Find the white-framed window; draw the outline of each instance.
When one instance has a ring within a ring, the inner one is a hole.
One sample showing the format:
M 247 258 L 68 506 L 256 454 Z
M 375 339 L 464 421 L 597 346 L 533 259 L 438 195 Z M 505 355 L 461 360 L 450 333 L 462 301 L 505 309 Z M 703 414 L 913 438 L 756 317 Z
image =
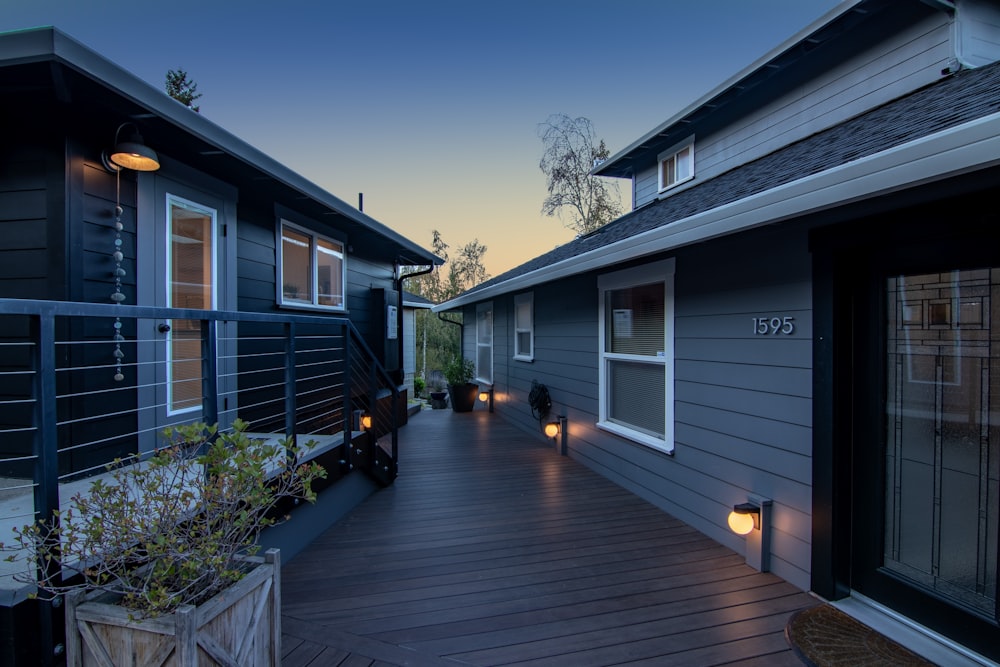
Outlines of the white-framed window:
M 513 359 L 527 361 L 533 360 L 534 327 L 533 322 L 533 293 L 525 293 L 514 296 L 514 352 Z
M 693 178 L 694 174 L 694 142 L 693 137 L 658 155 L 658 188 L 661 192 Z
M 599 427 L 670 454 L 674 448 L 674 313 L 673 303 L 674 259 L 670 259 L 598 277 L 600 308 Z
M 476 342 L 477 346 L 476 357 L 476 370 L 477 380 L 489 384 L 493 384 L 493 307 L 492 302 L 477 303 L 476 324 Z
M 341 310 L 345 310 L 345 247 L 342 242 L 310 231 L 282 219 L 279 226 L 280 237 L 278 302 L 285 306 Z

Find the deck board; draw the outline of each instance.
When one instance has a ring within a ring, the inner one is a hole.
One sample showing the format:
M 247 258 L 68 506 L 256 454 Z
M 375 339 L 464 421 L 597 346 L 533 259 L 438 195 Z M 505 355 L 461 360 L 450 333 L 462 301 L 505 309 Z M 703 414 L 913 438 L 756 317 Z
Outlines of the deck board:
M 816 600 L 773 575 L 755 572 L 735 553 L 499 418 L 479 410 L 472 413 L 429 411 L 415 415 L 400 433 L 400 473 L 394 485 L 373 495 L 282 568 L 283 629 L 288 643 L 284 665 L 533 665 L 690 664 L 796 665 L 782 633 L 790 613 L 814 605 Z

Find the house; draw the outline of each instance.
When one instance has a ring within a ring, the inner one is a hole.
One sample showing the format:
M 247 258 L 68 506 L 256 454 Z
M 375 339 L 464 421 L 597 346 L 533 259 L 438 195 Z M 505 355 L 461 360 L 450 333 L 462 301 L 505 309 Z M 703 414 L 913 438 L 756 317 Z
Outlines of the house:
M 381 483 L 390 483 L 396 474 L 396 430 L 405 418 L 400 311 L 403 268 L 435 266 L 442 260 L 54 28 L 43 28 L 0 34 L 0 99 L 5 113 L 0 148 L 0 378 L 0 543 L 9 537 L 10 528 L 47 515 L 68 497 L 70 485 L 100 472 L 114 458 L 153 449 L 164 426 L 200 420 L 225 427 L 239 416 L 262 438 L 288 434 L 314 440 L 335 485 L 320 494 L 319 506 L 281 544 L 287 556 Z M 37 628 L 27 592 L 3 570 L 0 574 L 0 663 L 19 664 L 27 651 L 53 637 Z M 367 470 L 375 480 L 347 473 Z
M 463 313 L 466 356 L 476 360 L 479 381 L 493 385 L 497 412 L 532 432 L 565 417 L 565 445 L 572 456 L 769 570 L 891 634 L 917 627 L 920 638 L 903 640 L 947 664 L 958 664 L 952 650 L 1000 660 L 997 594 L 1000 456 L 1000 234 L 1000 4 L 983 0 L 849 0 L 593 169 L 597 176 L 631 179 L 632 211 L 593 233 L 573 240 L 434 308 Z M 726 517 L 737 508 L 758 514 L 760 528 L 744 538 L 729 530 Z M 547 387 L 553 409 L 539 421 L 528 404 L 533 381 Z

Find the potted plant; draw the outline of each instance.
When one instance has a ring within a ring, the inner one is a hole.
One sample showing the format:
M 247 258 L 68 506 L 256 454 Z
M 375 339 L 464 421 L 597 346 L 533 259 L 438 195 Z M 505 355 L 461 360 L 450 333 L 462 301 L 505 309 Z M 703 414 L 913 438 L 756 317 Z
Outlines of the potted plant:
M 453 410 L 457 412 L 464 412 L 473 410 L 479 389 L 478 384 L 471 382 L 475 376 L 475 366 L 473 361 L 456 356 L 449 361 L 444 370 L 444 374 L 448 385 L 448 389 L 451 399 Z
M 431 378 L 429 385 L 429 393 L 432 409 L 443 409 L 447 408 L 448 393 L 443 382 L 436 378 Z
M 306 447 L 297 448 L 291 438 L 270 442 L 248 436 L 245 423 L 237 420 L 228 434 L 201 423 L 166 429 L 166 445 L 144 461 L 135 456 L 110 464 L 107 474 L 93 481 L 87 490 L 73 496 L 65 509 L 16 531 L 21 552 L 33 555 L 39 571 L 26 576 L 37 584 L 39 598 L 66 595 L 67 657 L 71 665 L 160 665 L 171 657 L 175 665 L 201 664 L 280 665 L 280 561 L 276 550 L 269 551 L 266 558 L 255 557 L 260 531 L 277 522 L 284 499 L 316 499 L 311 484 L 327 475 L 319 464 L 301 462 Z

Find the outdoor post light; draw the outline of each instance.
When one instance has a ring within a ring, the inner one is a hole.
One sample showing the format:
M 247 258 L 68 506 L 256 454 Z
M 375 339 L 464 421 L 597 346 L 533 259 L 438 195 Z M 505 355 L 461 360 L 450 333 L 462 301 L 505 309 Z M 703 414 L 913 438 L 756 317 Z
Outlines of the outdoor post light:
M 484 389 L 480 391 L 478 397 L 481 402 L 488 403 L 488 408 L 490 413 L 494 413 L 494 390 L 491 386 L 489 389 Z
M 372 416 L 368 413 L 362 413 L 360 420 L 361 426 L 363 430 L 367 430 L 371 429 L 372 423 Z
M 769 572 L 770 548 L 770 529 L 772 500 L 750 494 L 747 502 L 735 505 L 728 518 L 728 525 L 733 532 L 746 537 L 745 554 L 746 564 L 762 572 Z
M 561 454 L 566 455 L 568 451 L 567 446 L 567 417 L 560 415 L 557 421 L 550 422 L 545 425 L 544 430 L 545 435 L 556 441 L 557 436 L 561 436 L 559 441 Z

